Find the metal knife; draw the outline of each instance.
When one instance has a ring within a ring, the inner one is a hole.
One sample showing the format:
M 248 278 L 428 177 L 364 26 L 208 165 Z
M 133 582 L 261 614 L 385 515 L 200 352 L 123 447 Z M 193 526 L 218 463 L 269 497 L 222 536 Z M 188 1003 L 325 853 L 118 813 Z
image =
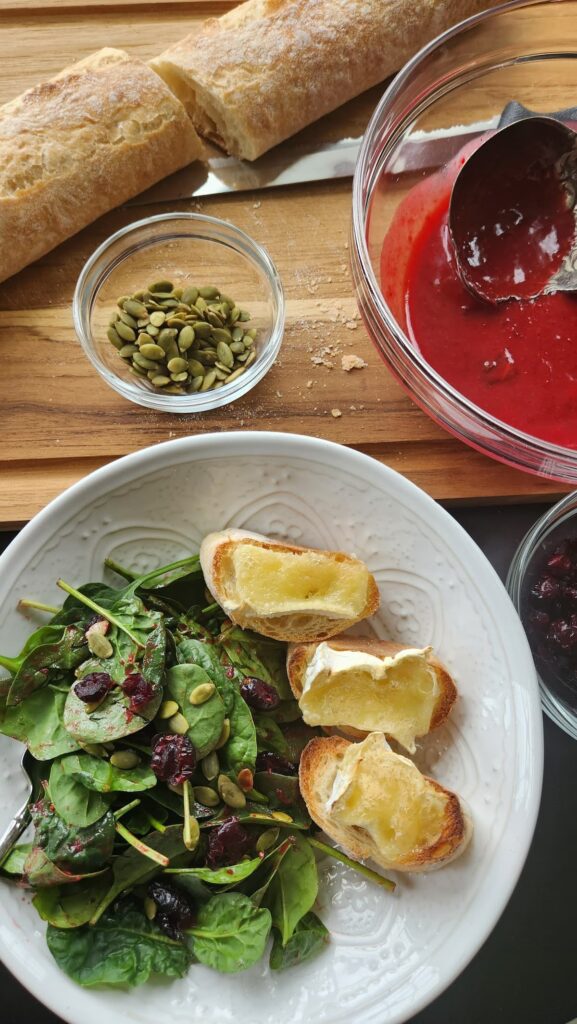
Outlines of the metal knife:
M 338 141 L 318 146 L 296 146 L 286 142 L 252 163 L 224 156 L 215 149 L 210 150 L 207 163 L 196 162 L 164 180 L 128 202 L 128 206 L 139 206 L 184 199 L 198 198 L 225 193 L 251 191 L 298 184 L 349 178 L 353 175 L 363 136 L 344 138 Z M 387 172 L 392 175 L 412 173 L 441 166 L 451 159 L 468 140 L 497 124 L 498 118 L 488 121 L 427 132 L 417 131 L 409 134 Z

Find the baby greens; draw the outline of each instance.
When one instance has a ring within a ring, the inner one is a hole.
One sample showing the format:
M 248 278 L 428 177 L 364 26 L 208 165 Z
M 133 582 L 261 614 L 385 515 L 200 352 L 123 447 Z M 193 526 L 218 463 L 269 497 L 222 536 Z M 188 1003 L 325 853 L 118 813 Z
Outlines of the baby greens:
M 80 985 L 139 985 L 154 974 L 180 978 L 195 961 L 229 974 L 256 964 L 272 935 L 271 968 L 279 971 L 316 955 L 324 948 L 328 933 L 313 911 L 318 889 L 315 849 L 324 855 L 331 849 L 316 840 L 298 786 L 297 767 L 302 749 L 315 732 L 303 723 L 285 673 L 286 646 L 233 626 L 216 605 L 209 603 L 197 555 L 140 576 L 109 560 L 106 566 L 124 581 L 119 589 L 97 581 L 78 586 L 58 581 L 67 596 L 59 610 L 31 600 L 27 608 L 53 615 L 33 632 L 17 656 L 0 656 L 0 666 L 10 674 L 0 680 L 0 732 L 28 744 L 35 783 L 30 805 L 34 833 L 32 841 L 13 848 L 0 868 L 4 881 L 30 887 L 39 916 L 48 923 L 47 944 L 60 967 Z M 244 682 L 249 676 L 277 690 L 280 702 L 268 713 L 251 707 Z M 268 767 L 273 754 L 281 771 Z

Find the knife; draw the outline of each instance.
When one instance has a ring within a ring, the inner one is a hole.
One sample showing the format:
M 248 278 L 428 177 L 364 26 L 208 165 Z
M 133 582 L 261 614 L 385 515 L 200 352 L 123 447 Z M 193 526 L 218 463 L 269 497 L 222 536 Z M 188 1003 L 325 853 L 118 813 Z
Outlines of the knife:
M 165 179 L 128 202 L 127 206 L 139 206 L 184 199 L 189 199 L 234 192 L 252 191 L 298 184 L 352 178 L 363 137 L 345 137 L 332 143 L 313 146 L 283 144 L 253 162 L 242 161 L 232 157 L 226 157 L 213 147 L 207 147 L 208 159 L 206 163 L 196 162 Z M 434 169 L 447 163 L 468 140 L 497 125 L 498 117 L 490 120 L 467 125 L 428 131 L 414 131 L 407 136 L 387 172 L 391 176 Z

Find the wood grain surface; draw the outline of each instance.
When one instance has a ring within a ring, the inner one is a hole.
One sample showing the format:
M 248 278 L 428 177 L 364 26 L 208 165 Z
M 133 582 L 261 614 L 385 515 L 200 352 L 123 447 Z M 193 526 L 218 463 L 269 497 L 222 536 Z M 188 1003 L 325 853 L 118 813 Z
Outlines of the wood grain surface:
M 510 469 L 467 448 L 429 420 L 403 392 L 375 351 L 358 316 L 349 267 L 350 180 L 315 184 L 113 211 L 33 265 L 0 286 L 0 345 L 3 357 L 0 384 L 2 443 L 0 450 L 0 529 L 22 524 L 65 488 L 105 462 L 152 444 L 182 436 L 237 429 L 288 431 L 322 437 L 355 447 L 402 472 L 434 496 L 445 501 L 535 500 L 562 492 L 563 487 Z M 230 219 L 267 247 L 281 274 L 287 300 L 287 329 L 279 359 L 265 379 L 245 399 L 212 413 L 190 416 L 155 413 L 131 404 L 108 389 L 81 352 L 71 321 L 71 302 L 76 280 L 87 257 L 109 234 L 133 220 L 168 209 L 197 210 Z M 0 103 L 103 45 L 118 45 L 146 59 L 189 31 L 195 21 L 230 8 L 231 2 L 176 0 L 166 3 L 95 0 L 0 0 L 0 36 L 3 56 L 0 65 Z M 361 133 L 383 89 L 378 88 L 310 128 L 285 148 L 312 139 L 324 140 Z M 367 364 L 364 369 L 345 372 L 340 363 L 345 354 L 358 354 Z

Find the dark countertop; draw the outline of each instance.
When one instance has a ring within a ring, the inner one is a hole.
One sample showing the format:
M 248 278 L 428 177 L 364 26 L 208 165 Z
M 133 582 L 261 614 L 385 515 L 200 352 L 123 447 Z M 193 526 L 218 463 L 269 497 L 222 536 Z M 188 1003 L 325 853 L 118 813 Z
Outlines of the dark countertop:
M 577 973 L 575 967 L 574 931 L 577 907 L 574 872 L 577 853 L 577 816 L 576 809 L 577 743 L 545 718 L 545 770 L 542 802 L 533 844 L 516 890 L 491 936 L 465 971 L 441 997 L 411 1020 L 409 1024 L 566 1024 L 577 1015 Z M 546 507 L 533 505 L 452 510 L 453 514 L 478 543 L 503 579 L 515 549 L 524 534 Z M 40 1004 L 0 965 L 0 983 L 3 994 L 2 1024 L 60 1024 L 59 1019 Z M 0 551 L 14 535 L 0 533 Z

